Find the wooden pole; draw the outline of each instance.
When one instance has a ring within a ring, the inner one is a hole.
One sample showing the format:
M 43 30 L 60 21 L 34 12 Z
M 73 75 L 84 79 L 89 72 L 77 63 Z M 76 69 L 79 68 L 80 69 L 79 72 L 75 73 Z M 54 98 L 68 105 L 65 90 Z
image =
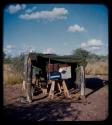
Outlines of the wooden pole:
M 80 66 L 81 70 L 81 77 L 80 75 L 81 79 L 81 96 L 85 96 L 85 80 L 84 67 L 82 66 Z
M 49 81 L 50 79 L 50 74 L 49 67 L 48 65 L 48 69 Z M 49 59 L 49 65 L 50 63 L 50 57 Z

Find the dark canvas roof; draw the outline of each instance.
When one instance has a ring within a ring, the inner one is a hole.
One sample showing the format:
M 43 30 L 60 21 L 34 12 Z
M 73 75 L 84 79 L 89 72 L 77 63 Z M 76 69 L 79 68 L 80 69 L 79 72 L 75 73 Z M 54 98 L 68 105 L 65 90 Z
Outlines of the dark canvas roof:
M 34 53 L 30 53 L 30 56 L 32 60 L 35 60 L 39 57 L 41 57 L 48 60 L 50 57 L 50 60 L 62 62 L 69 63 L 82 63 L 80 62 L 85 61 L 80 58 L 72 56 L 73 55 L 60 56 L 53 54 L 40 54 L 42 53 L 38 54 Z

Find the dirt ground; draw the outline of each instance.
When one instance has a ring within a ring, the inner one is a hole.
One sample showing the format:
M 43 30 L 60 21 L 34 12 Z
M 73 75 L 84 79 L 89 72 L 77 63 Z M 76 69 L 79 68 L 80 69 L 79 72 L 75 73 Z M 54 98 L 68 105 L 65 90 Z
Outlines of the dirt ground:
M 107 81 L 105 85 L 104 83 L 106 79 L 106 81 L 108 80 L 107 76 L 86 76 L 86 90 L 85 88 L 86 101 L 84 104 L 81 99 L 79 101 L 77 97 L 81 94 L 79 92 L 75 93 L 75 89 L 73 88 L 69 90 L 70 94 L 72 97 L 72 99 L 66 99 L 62 93 L 59 97 L 58 93 L 56 94 L 53 100 L 49 100 L 47 96 L 43 95 L 42 93 L 38 95 L 33 97 L 33 102 L 30 104 L 25 104 L 20 102 L 20 97 L 24 95 L 23 94 L 21 91 L 21 84 L 11 85 L 4 85 L 4 118 L 5 116 L 7 120 L 26 121 L 26 120 L 29 121 L 98 121 L 105 120 L 108 116 L 108 83 Z

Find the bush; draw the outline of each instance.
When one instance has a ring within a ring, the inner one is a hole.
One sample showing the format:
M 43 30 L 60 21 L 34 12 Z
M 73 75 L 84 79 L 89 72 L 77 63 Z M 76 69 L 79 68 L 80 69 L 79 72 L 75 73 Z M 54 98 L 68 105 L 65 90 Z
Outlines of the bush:
M 15 57 L 12 61 L 11 66 L 10 64 L 11 70 L 11 71 L 17 73 L 22 74 L 23 73 L 24 63 L 24 56 L 18 56 L 20 57 Z
M 4 83 L 7 84 L 11 84 L 11 85 L 15 84 L 22 83 L 23 79 L 21 75 L 22 74 L 7 74 L 9 75 L 4 75 Z
M 3 66 L 4 70 L 3 75 L 4 83 L 7 84 L 14 84 L 21 83 L 23 79 L 23 68 L 24 64 L 23 66 L 24 60 L 23 56 L 21 56 L 19 57 L 13 58 L 11 62 L 12 63 L 4 63 L 4 68 Z
M 90 74 L 101 75 L 99 74 L 104 75 L 108 75 L 108 63 L 106 62 L 99 61 L 95 62 L 89 62 L 86 67 L 85 70 L 86 74 Z
M 22 74 L 16 72 L 12 73 L 10 67 L 10 65 L 8 64 L 4 64 L 4 68 L 3 75 L 4 83 L 7 84 L 12 84 L 21 83 L 23 79 L 23 78 Z

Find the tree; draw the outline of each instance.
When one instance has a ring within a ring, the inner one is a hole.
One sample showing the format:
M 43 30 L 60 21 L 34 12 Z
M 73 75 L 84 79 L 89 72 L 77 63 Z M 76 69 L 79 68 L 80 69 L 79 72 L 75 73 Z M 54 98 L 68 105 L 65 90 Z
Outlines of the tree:
M 79 48 L 75 50 L 73 50 L 73 55 L 80 58 L 84 59 L 88 57 L 89 56 L 89 52 L 80 48 Z
M 81 62 L 78 64 L 81 65 L 86 66 L 87 64 L 87 60 L 86 59 L 88 58 L 89 54 L 89 52 L 80 48 L 79 48 L 75 50 L 73 50 L 73 56 L 77 57 L 75 58 L 80 58 Z

